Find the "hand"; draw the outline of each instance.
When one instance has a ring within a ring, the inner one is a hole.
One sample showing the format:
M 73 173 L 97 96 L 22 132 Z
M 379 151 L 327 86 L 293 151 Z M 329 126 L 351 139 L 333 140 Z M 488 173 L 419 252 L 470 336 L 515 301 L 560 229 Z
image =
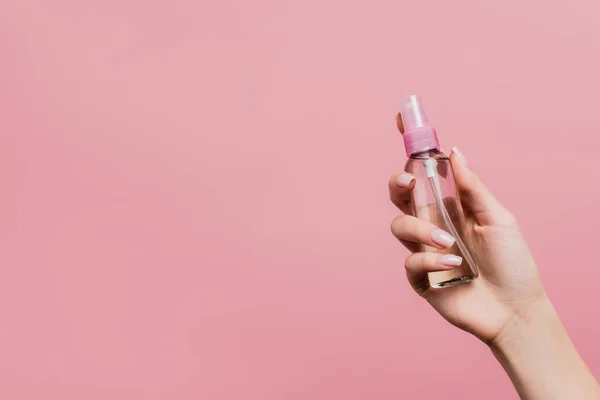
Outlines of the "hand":
M 497 201 L 476 176 L 467 166 L 463 155 L 454 148 L 450 158 L 454 169 L 457 188 L 465 212 L 466 224 L 462 233 L 464 242 L 470 243 L 471 255 L 479 267 L 480 277 L 472 282 L 443 288 L 430 288 L 427 272 L 441 271 L 451 269 L 452 259 L 434 252 L 420 252 L 423 245 L 443 248 L 444 240 L 440 240 L 440 227 L 408 215 L 401 215 L 394 219 L 391 229 L 393 233 L 412 253 L 406 260 L 406 273 L 411 286 L 434 307 L 436 311 L 452 324 L 474 335 L 490 345 L 512 321 L 528 313 L 540 300 L 545 301 L 546 295 L 540 280 L 537 267 L 514 217 Z M 406 214 L 411 214 L 410 193 L 416 183 L 411 175 L 401 172 L 393 175 L 389 182 L 390 197 L 393 203 Z

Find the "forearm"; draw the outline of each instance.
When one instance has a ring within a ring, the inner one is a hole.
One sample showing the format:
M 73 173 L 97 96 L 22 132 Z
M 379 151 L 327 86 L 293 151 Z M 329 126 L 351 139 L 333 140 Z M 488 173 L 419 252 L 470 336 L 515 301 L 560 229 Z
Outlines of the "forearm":
M 564 399 L 592 400 L 600 399 L 600 389 L 597 382 L 578 353 L 549 300 L 545 299 L 540 301 L 525 314 L 515 318 L 494 342 L 491 347 L 494 354 L 509 376 L 522 399 L 527 400 L 541 400 Z

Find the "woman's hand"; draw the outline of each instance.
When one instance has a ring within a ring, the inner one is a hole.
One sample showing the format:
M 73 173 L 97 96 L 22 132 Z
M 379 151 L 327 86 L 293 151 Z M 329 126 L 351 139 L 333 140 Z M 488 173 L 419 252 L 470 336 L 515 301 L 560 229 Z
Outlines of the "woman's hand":
M 450 257 L 435 253 L 420 252 L 423 244 L 439 248 L 450 247 L 453 242 L 447 232 L 441 232 L 439 227 L 408 215 L 401 215 L 394 219 L 391 228 L 393 233 L 412 253 L 406 260 L 406 271 L 408 279 L 414 289 L 432 305 L 444 318 L 454 325 L 473 334 L 488 344 L 492 344 L 508 326 L 517 319 L 525 317 L 541 302 L 547 301 L 539 276 L 537 267 L 514 217 L 498 202 L 469 168 L 463 155 L 455 147 L 450 158 L 454 170 L 457 187 L 465 213 L 466 221 L 463 240 L 470 244 L 471 254 L 480 270 L 480 277 L 472 282 L 443 288 L 430 288 L 427 276 L 428 272 L 449 270 L 458 262 Z M 406 214 L 410 214 L 410 193 L 415 185 L 414 178 L 409 174 L 401 172 L 392 176 L 389 183 L 391 201 Z
M 454 238 L 437 226 L 409 215 L 398 216 L 392 223 L 392 232 L 411 253 L 406 260 L 406 273 L 411 286 L 423 297 L 449 322 L 486 342 L 512 381 L 522 400 L 577 399 L 600 399 L 600 387 L 576 350 L 545 292 L 536 265 L 515 219 L 491 194 L 469 168 L 462 153 L 454 148 L 450 157 L 466 220 L 461 235 L 463 241 L 469 244 L 471 255 L 479 268 L 479 278 L 467 283 L 441 288 L 429 287 L 428 272 L 447 271 L 463 261 L 456 256 L 431 252 L 423 252 L 423 248 L 448 249 L 454 244 Z M 411 214 L 410 194 L 416 184 L 413 176 L 403 172 L 392 175 L 389 184 L 391 201 L 405 214 Z M 401 119 L 397 117 L 398 127 L 402 132 Z

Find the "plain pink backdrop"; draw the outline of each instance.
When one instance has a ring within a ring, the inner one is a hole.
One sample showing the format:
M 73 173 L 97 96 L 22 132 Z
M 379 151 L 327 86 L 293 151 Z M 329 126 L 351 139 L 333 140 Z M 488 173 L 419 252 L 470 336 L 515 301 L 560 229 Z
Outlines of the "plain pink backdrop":
M 446 323 L 407 287 L 403 269 L 405 252 L 388 231 L 396 212 L 387 199 L 387 176 L 404 165 L 404 150 L 393 121 L 401 96 L 413 91 L 422 94 L 445 149 L 457 144 L 492 190 L 519 218 L 541 268 L 546 286 L 581 352 L 596 375 L 600 375 L 600 323 L 598 317 L 600 266 L 597 251 L 600 220 L 597 159 L 600 142 L 600 3 L 596 0 L 279 1 L 3 0 L 0 7 L 0 398 L 15 400 L 52 399 L 312 399 L 516 399 L 510 383 L 485 346 Z

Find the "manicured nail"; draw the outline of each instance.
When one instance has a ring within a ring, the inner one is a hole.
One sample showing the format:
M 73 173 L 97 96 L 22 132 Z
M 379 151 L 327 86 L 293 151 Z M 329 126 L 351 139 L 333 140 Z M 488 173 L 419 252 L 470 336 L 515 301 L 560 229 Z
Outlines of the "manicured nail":
M 397 182 L 398 186 L 403 187 L 409 187 L 409 186 L 415 178 L 412 175 L 408 174 L 404 173 L 406 174 L 402 174 L 397 177 Z
M 447 248 L 451 247 L 454 244 L 455 240 L 451 235 L 446 232 L 442 230 L 436 230 L 432 232 L 431 237 L 433 241 L 434 242 L 440 246 Z
M 462 263 L 462 257 L 450 254 L 446 254 L 448 255 L 442 255 L 440 258 L 441 263 L 445 266 L 452 267 L 460 266 Z
M 467 165 L 467 161 L 465 156 L 464 155 L 457 147 L 453 147 L 452 150 L 453 153 L 456 154 L 461 161 L 465 166 Z

